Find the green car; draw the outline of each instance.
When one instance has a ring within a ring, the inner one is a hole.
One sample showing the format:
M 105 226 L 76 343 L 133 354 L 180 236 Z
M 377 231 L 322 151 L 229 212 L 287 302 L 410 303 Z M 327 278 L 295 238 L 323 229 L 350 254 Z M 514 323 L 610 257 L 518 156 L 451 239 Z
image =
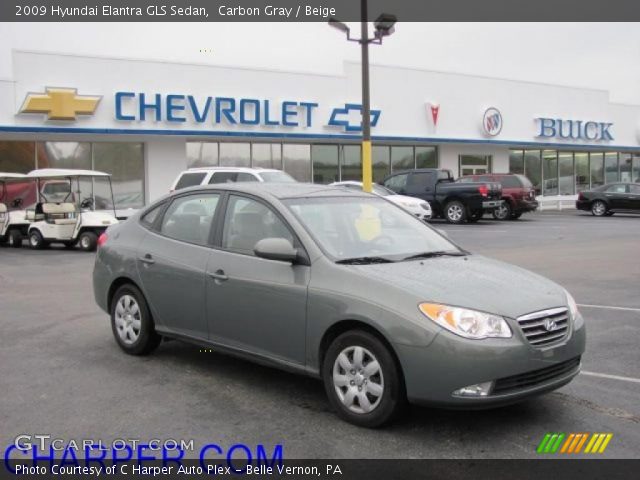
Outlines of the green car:
M 149 354 L 165 337 L 176 338 L 322 379 L 331 405 L 342 418 L 360 426 L 377 427 L 391 420 L 407 402 L 448 407 L 476 408 L 497 406 L 519 401 L 562 387 L 578 374 L 585 345 L 585 324 L 570 293 L 556 283 L 520 268 L 465 251 L 425 223 L 381 197 L 337 187 L 305 184 L 236 183 L 194 187 L 166 196 L 124 222 L 110 227 L 100 238 L 92 280 L 97 304 L 110 315 L 114 337 L 124 352 L 135 355 Z

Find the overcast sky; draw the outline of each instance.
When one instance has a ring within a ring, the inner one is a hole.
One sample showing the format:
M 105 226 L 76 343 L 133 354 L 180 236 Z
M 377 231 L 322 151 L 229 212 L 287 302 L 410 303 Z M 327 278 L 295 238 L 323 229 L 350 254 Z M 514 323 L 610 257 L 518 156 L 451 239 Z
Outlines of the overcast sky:
M 598 24 L 576 23 L 405 23 L 397 26 L 395 34 L 386 39 L 382 46 L 372 46 L 371 63 L 409 67 L 609 90 L 613 102 L 640 104 L 640 24 L 602 23 Z M 326 73 L 341 73 L 343 60 L 359 60 L 359 49 L 357 43 L 347 43 L 342 34 L 323 23 L 192 23 L 188 24 L 152 23 L 72 23 L 0 24 L 0 78 L 11 78 L 11 48 L 20 49 L 179 61 Z

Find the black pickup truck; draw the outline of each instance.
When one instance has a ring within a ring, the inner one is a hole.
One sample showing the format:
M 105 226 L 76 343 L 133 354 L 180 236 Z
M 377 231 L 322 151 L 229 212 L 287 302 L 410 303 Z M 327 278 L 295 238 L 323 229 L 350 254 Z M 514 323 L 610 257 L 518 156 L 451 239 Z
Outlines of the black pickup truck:
M 457 224 L 467 222 L 475 222 L 479 220 L 485 211 L 492 211 L 501 205 L 502 186 L 498 182 L 454 183 L 453 175 L 449 170 L 435 169 L 418 169 L 390 174 L 380 183 L 398 194 L 417 197 L 430 202 L 434 217 L 443 217 L 447 222 Z

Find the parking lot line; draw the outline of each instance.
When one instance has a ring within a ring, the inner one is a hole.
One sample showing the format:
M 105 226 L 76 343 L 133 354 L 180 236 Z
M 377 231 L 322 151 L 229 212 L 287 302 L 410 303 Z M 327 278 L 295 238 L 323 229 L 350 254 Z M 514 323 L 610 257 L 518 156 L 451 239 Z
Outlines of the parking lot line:
M 585 371 L 579 372 L 584 375 L 602 378 L 618 380 L 634 383 L 640 383 L 640 379 L 636 378 L 621 376 L 607 374 Z
M 592 308 L 606 309 L 617 310 L 627 311 L 640 312 L 640 308 L 626 307 L 607 306 L 603 305 L 578 304 L 579 307 Z

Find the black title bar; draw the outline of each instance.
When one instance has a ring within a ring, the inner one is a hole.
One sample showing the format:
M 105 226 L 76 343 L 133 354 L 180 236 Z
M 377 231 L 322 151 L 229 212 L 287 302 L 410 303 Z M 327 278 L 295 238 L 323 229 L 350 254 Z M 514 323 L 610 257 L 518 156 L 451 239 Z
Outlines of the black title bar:
M 343 22 L 360 20 L 360 0 L 219 0 L 214 2 L 209 0 L 3 0 L 0 4 L 0 22 L 251 22 L 322 22 L 334 17 Z M 455 21 L 532 21 L 536 22 L 571 21 L 588 21 L 593 22 L 636 21 L 640 19 L 640 2 L 628 0 L 518 0 L 368 0 L 369 10 L 369 21 L 374 21 L 383 12 L 395 15 L 399 21 L 426 22 Z

